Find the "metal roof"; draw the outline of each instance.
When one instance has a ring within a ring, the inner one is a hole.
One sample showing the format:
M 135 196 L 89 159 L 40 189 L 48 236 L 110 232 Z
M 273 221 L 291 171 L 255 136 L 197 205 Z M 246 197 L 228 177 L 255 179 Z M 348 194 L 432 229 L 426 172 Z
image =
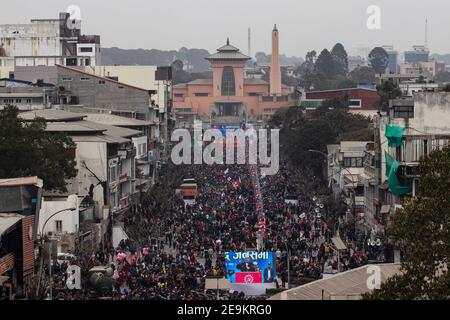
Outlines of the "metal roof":
M 90 113 L 86 115 L 86 120 L 91 121 L 97 123 L 116 126 L 148 126 L 154 124 L 154 123 L 150 121 L 146 121 L 130 118 L 110 114 L 100 113 Z
M 24 216 L 14 213 L 0 213 L 0 235 L 1 235 L 13 226 L 24 217 Z
M 33 120 L 37 117 L 43 118 L 48 121 L 65 121 L 78 120 L 82 120 L 86 115 L 78 113 L 74 113 L 62 110 L 50 109 L 44 109 L 42 110 L 38 110 L 20 113 L 18 116 L 24 120 Z
M 314 300 L 331 299 L 335 300 L 350 299 L 359 299 L 362 294 L 371 291 L 367 286 L 367 279 L 370 274 L 367 269 L 372 266 L 376 266 L 380 268 L 381 283 L 385 282 L 388 278 L 400 273 L 400 263 L 392 263 L 387 264 L 365 265 L 361 267 L 336 274 L 327 278 L 314 281 L 304 285 L 281 292 L 269 298 L 269 300 Z
M 72 140 L 75 142 L 101 142 L 113 144 L 117 143 L 121 144 L 122 143 L 126 143 L 130 141 L 129 139 L 119 137 L 115 137 L 107 135 L 97 135 L 87 136 L 83 135 L 81 136 L 71 136 Z
M 231 45 L 230 46 L 229 39 L 227 39 L 227 44 L 217 49 L 217 52 L 205 58 L 207 60 L 251 60 L 251 57 L 248 56 L 241 53 L 238 48 L 235 47 Z
M 43 181 L 36 176 L 31 176 L 33 177 L 22 177 L 12 178 L 0 179 L 0 187 L 9 187 L 13 186 L 30 185 L 34 185 L 41 188 L 43 185 Z
M 218 52 L 211 55 L 205 58 L 207 60 L 241 60 L 245 61 L 247 60 L 251 60 L 251 57 L 245 55 L 240 52 L 228 51 L 224 51 L 222 52 Z

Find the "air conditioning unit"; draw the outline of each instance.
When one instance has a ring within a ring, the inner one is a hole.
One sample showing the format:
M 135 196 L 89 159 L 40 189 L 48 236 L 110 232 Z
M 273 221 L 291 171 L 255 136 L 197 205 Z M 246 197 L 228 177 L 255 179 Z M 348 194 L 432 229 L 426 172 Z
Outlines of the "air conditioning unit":
M 47 234 L 48 237 L 52 237 L 53 236 L 53 232 L 52 231 L 48 231 Z

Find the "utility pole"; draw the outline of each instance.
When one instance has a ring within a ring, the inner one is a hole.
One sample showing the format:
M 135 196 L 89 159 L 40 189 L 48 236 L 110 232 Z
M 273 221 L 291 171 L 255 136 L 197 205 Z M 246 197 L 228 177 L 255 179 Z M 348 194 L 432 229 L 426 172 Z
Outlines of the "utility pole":
M 50 239 L 48 243 L 49 262 L 49 276 L 50 280 L 49 289 L 49 299 L 52 300 L 53 292 L 52 293 L 53 286 L 52 269 L 52 242 Z

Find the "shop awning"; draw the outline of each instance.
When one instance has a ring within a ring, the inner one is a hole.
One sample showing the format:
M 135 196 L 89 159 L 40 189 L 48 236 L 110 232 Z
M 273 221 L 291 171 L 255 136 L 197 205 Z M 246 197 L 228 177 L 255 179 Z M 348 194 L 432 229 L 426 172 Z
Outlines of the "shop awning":
M 404 133 L 405 129 L 399 126 L 389 125 L 387 125 L 385 135 L 388 140 L 388 146 L 391 147 L 397 147 L 401 146 Z
M 385 214 L 390 212 L 390 210 L 391 206 L 389 205 L 382 205 L 380 212 L 381 214 Z

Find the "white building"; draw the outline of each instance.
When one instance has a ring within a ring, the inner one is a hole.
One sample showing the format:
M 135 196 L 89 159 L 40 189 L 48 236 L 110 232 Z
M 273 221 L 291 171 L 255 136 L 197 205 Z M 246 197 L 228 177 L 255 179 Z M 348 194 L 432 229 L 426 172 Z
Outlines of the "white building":
M 77 24 L 73 25 L 68 13 L 61 13 L 58 19 L 32 19 L 29 24 L 8 24 L 0 25 L 0 67 L 31 66 L 52 66 L 59 64 L 70 66 L 75 66 L 98 65 L 101 63 L 100 54 L 100 36 L 82 36 L 80 27 Z
M 45 197 L 42 202 L 37 230 L 40 237 L 45 236 L 54 239 L 60 240 L 58 243 L 57 253 L 66 252 L 74 249 L 74 237 L 79 233 L 80 219 L 80 213 L 79 200 L 77 195 L 69 195 L 71 196 L 60 198 Z M 65 245 L 61 240 L 67 240 Z
M 373 142 L 367 141 L 341 141 L 341 144 L 329 145 L 327 147 L 328 151 L 327 168 L 329 180 L 335 194 L 343 193 L 346 197 L 346 201 L 350 208 L 354 207 L 355 211 L 360 217 L 364 217 L 365 208 L 364 199 L 364 186 L 361 178 L 364 173 L 364 161 L 365 151 L 373 145 Z

